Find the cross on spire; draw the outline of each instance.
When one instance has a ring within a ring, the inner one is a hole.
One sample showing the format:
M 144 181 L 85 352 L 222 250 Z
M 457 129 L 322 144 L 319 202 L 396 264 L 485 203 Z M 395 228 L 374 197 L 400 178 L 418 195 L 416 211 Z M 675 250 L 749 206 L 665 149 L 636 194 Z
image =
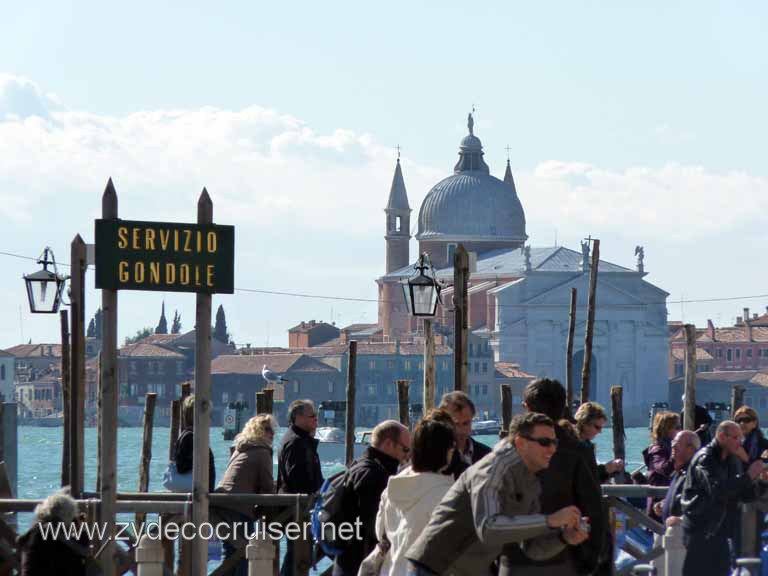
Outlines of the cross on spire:
M 401 148 L 399 144 L 398 143 L 396 147 L 397 153 L 397 158 L 399 161 L 400 157 Z
M 506 149 L 507 153 L 507 159 L 509 162 L 510 156 L 510 151 L 511 149 L 509 145 L 507 145 L 505 149 Z

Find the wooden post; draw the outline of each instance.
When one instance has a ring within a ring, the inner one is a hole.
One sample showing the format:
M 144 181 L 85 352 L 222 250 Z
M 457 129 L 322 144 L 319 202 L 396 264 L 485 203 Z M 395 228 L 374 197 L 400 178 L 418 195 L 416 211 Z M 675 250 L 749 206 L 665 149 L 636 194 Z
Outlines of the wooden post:
M 71 332 L 70 359 L 70 416 L 71 420 L 69 458 L 71 495 L 75 498 L 81 497 L 84 489 L 84 411 L 85 389 L 85 291 L 86 245 L 78 233 L 71 243 L 71 289 L 70 296 Z
M 459 244 L 454 253 L 454 292 L 453 296 L 454 302 L 454 367 L 455 375 L 454 390 L 467 392 L 468 348 L 468 297 L 469 257 L 463 245 Z
M 96 375 L 97 393 L 97 422 L 96 427 L 97 435 L 97 465 L 96 486 L 95 488 L 97 493 L 101 493 L 101 468 L 102 464 L 101 459 L 101 447 L 102 445 L 100 432 L 102 428 L 103 406 L 103 402 L 101 380 L 101 374 L 102 356 L 100 350 L 97 359 Z
M 626 457 L 625 441 L 626 437 L 623 416 L 623 388 L 620 386 L 615 386 L 610 389 L 613 441 L 614 458 L 625 461 Z
M 194 432 L 193 437 L 193 490 L 192 521 L 199 527 L 208 521 L 209 466 L 210 396 L 211 372 L 211 318 L 212 298 L 211 294 L 198 292 L 196 296 L 196 329 Z M 197 535 L 192 542 L 191 574 L 207 574 L 208 547 L 207 541 Z M 208 225 L 213 223 L 213 205 L 206 189 L 204 187 L 198 202 L 197 224 Z
M 256 413 L 261 414 L 266 412 L 266 407 L 265 396 L 263 392 L 256 392 Z
M 101 557 L 105 576 L 115 576 L 117 560 L 115 556 L 115 544 L 113 538 L 115 534 L 117 479 L 117 452 L 118 402 L 119 398 L 117 354 L 117 312 L 118 298 L 117 291 L 112 289 L 102 289 L 102 349 L 100 370 L 101 374 L 102 406 L 101 428 L 100 432 L 101 490 L 100 523 L 106 527 L 104 550 Z M 110 177 L 102 197 L 102 219 L 111 220 L 118 218 L 118 198 Z M 73 391 L 75 382 L 73 378 Z
M 264 413 L 273 414 L 274 406 L 274 389 L 268 388 L 262 391 L 264 398 Z
M 745 391 L 744 386 L 738 384 L 734 384 L 732 388 L 731 405 L 731 418 L 733 418 L 736 412 L 743 404 L 743 399 Z
M 596 301 L 596 291 L 599 257 L 599 251 L 600 241 L 597 239 L 592 239 L 592 247 L 588 302 L 587 321 L 585 333 L 585 339 L 584 354 L 582 374 L 581 403 L 589 402 L 590 394 L 591 362 Z
M 399 419 L 402 424 L 407 427 L 410 427 L 409 400 L 409 390 L 410 380 L 397 380 L 396 383 L 398 396 L 399 414 Z
M 695 326 L 691 324 L 684 324 L 686 344 L 685 388 L 684 391 L 685 396 L 684 407 L 684 417 L 683 428 L 687 430 L 695 430 L 695 408 L 696 400 L 695 396 L 696 380 L 696 333 Z
M 347 466 L 351 464 L 354 459 L 355 423 L 356 409 L 356 370 L 357 348 L 357 341 L 353 340 L 349 342 L 347 369 L 346 406 L 345 433 L 345 462 Z
M 426 317 L 423 322 L 425 335 L 424 348 L 424 372 L 423 395 L 423 407 L 422 412 L 424 417 L 435 405 L 436 388 L 435 377 L 435 342 L 432 324 L 432 320 Z
M 173 400 L 171 403 L 171 416 L 169 440 L 169 460 L 175 460 L 175 445 L 179 434 L 180 418 L 180 400 Z
M 68 316 L 66 310 L 60 310 L 61 337 L 61 370 L 63 422 L 64 420 L 61 472 L 61 487 L 69 486 L 70 470 L 69 454 L 70 446 L 70 438 L 72 425 L 70 399 L 70 376 L 70 349 Z
M 499 435 L 503 438 L 508 435 L 511 422 L 513 409 L 512 404 L 512 393 L 510 384 L 501 384 L 502 415 L 502 427 Z
M 145 396 L 145 404 L 143 424 L 143 438 L 140 463 L 138 492 L 147 492 L 149 485 L 149 475 L 152 452 L 153 421 L 157 394 L 148 392 Z M 140 525 L 146 520 L 146 514 L 142 513 L 136 513 L 136 525 Z
M 569 324 L 566 355 L 566 375 L 567 412 L 566 416 L 570 416 L 573 408 L 574 389 L 573 374 L 573 348 L 576 318 L 577 288 L 571 288 L 570 295 Z

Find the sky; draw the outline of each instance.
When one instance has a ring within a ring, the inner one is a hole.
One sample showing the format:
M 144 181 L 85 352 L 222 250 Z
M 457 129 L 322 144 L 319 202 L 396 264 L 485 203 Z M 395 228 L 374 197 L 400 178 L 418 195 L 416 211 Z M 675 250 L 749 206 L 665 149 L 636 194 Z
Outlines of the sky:
M 235 286 L 242 289 L 329 296 L 338 300 L 239 291 L 214 297 L 214 306 L 223 305 L 236 344 L 285 346 L 288 328 L 303 320 L 335 321 L 338 325 L 376 321 L 376 277 L 384 272 L 384 209 L 400 144 L 403 172 L 416 226 L 419 205 L 433 184 L 452 172 L 469 111 L 475 106 L 475 134 L 481 138 L 491 173 L 502 178 L 508 148 L 532 246 L 564 245 L 576 249 L 585 236 L 600 237 L 602 259 L 632 268 L 635 245 L 644 245 L 647 280 L 669 292 L 669 320 L 728 325 L 747 307 L 762 314 L 768 305 L 768 288 L 763 256 L 768 240 L 768 182 L 764 138 L 768 132 L 767 5 L 760 2 L 509 2 L 265 3 L 233 1 L 216 4 L 191 1 L 117 4 L 100 2 L 0 3 L 0 349 L 24 342 L 58 342 L 59 325 L 55 317 L 29 314 L 21 276 L 38 268 L 35 262 L 7 254 L 36 258 L 47 244 L 61 263 L 69 263 L 69 244 L 76 234 L 93 243 L 93 220 L 100 215 L 100 198 L 109 177 L 114 179 L 122 219 L 195 222 L 197 197 L 205 186 L 214 202 L 214 222 L 236 226 Z M 163 300 L 170 318 L 178 309 L 184 330 L 193 328 L 195 297 L 191 294 L 122 292 L 119 301 L 119 341 L 157 322 Z M 101 301 L 88 271 L 87 315 L 90 319 Z

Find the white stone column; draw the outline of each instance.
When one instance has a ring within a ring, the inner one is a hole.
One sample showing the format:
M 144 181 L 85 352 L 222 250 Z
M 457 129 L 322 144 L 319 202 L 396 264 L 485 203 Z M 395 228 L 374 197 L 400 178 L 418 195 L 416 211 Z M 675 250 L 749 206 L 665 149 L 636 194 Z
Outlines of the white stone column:
M 164 551 L 160 539 L 151 539 L 148 535 L 144 534 L 141 538 L 135 552 L 135 557 L 137 565 L 137 576 L 163 576 Z
M 683 529 L 681 523 L 668 527 L 663 537 L 663 545 L 665 552 L 665 568 L 666 576 L 681 576 L 686 553 L 686 549 L 683 543 Z
M 248 576 L 261 576 L 272 573 L 276 548 L 271 539 L 258 539 L 259 530 L 257 530 L 249 542 L 246 548 L 246 558 L 248 562 Z

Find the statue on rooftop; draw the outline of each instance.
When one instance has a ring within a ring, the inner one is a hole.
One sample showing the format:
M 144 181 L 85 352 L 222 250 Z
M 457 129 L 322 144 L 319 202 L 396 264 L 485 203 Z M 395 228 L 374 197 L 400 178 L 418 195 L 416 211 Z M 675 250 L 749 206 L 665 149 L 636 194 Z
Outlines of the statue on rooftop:
M 589 268 L 590 264 L 590 246 L 588 240 L 581 241 L 582 263 L 582 269 L 585 270 Z
M 637 258 L 636 267 L 638 272 L 643 273 L 644 271 L 644 250 L 643 246 L 638 245 L 635 249 L 634 253 Z
M 468 113 L 468 125 L 469 135 L 473 135 L 474 120 L 473 119 L 472 113 Z
M 522 249 L 525 265 L 525 271 L 527 272 L 532 270 L 531 257 L 531 250 L 530 245 L 525 245 Z

